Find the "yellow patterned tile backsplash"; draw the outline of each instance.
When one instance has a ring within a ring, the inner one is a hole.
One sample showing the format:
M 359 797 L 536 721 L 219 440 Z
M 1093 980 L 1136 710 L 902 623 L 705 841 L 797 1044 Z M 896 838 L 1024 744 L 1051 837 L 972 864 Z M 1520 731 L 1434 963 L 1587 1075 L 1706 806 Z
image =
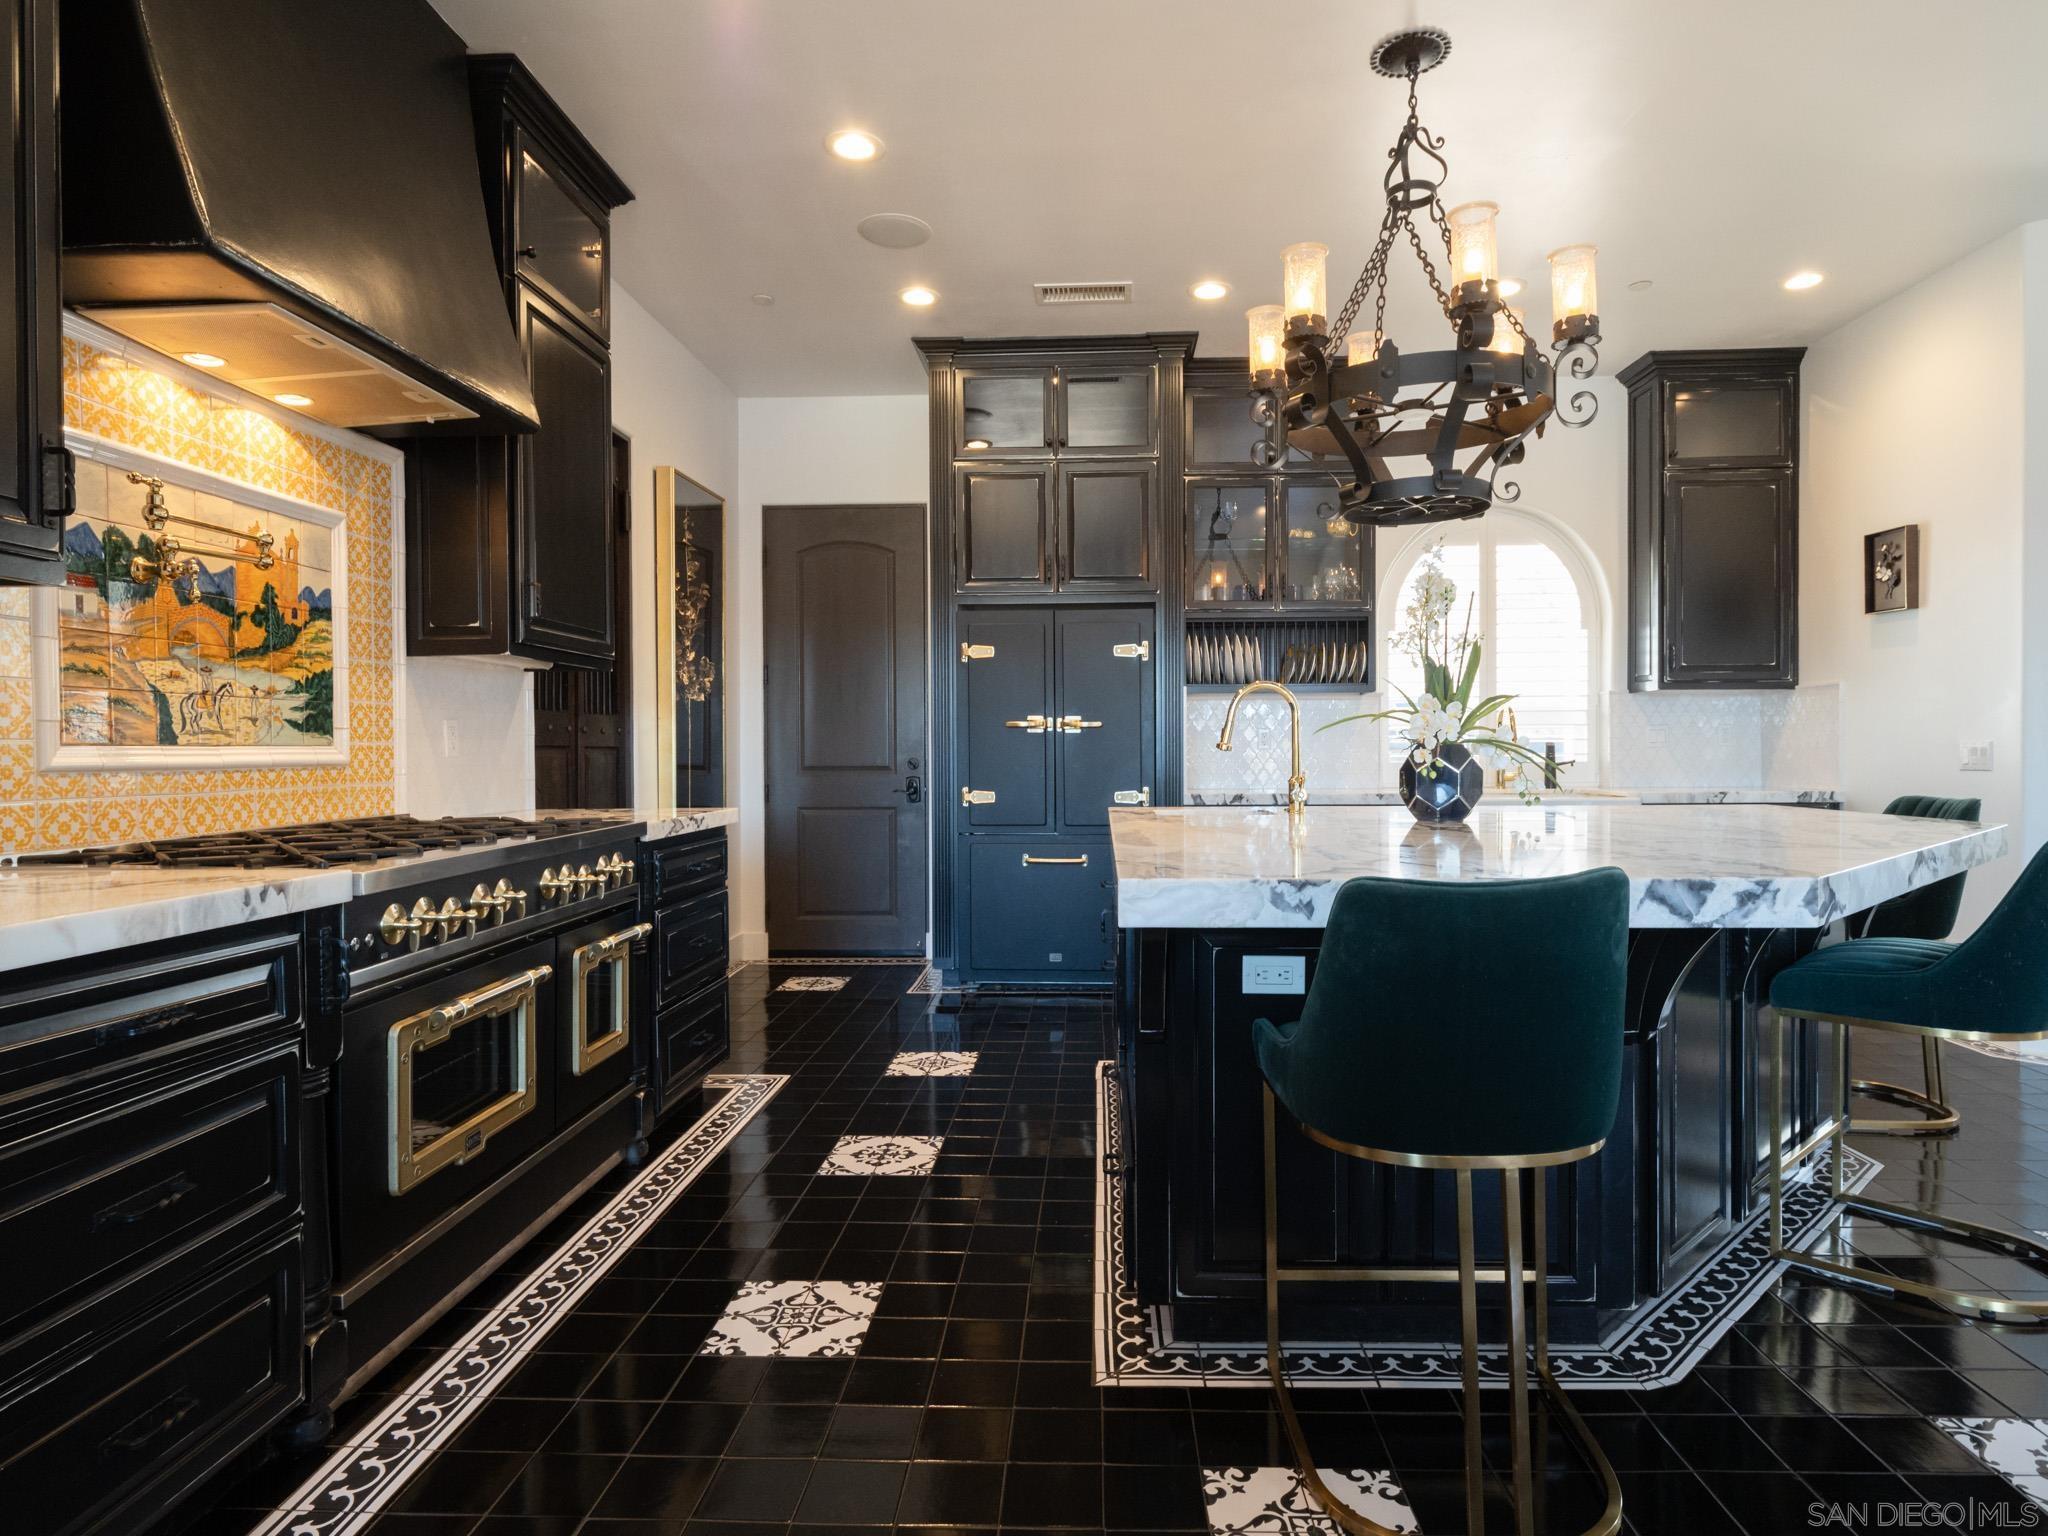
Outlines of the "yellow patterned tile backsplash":
M 38 772 L 34 766 L 32 593 L 0 588 L 0 854 L 269 825 L 326 816 L 389 814 L 394 805 L 395 775 L 391 663 L 397 651 L 390 594 L 394 521 L 392 464 L 364 439 L 342 440 L 281 421 L 228 387 L 196 384 L 174 368 L 67 331 L 63 341 L 66 425 L 118 444 L 346 512 L 348 535 L 330 554 L 344 565 L 349 588 L 353 696 L 348 722 L 350 761 L 343 766 L 179 770 Z

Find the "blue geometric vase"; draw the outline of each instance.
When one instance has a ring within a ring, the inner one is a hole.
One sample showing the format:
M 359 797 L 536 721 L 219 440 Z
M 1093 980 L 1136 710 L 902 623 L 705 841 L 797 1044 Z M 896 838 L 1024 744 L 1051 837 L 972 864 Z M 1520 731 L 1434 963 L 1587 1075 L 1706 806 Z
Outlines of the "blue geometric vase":
M 1402 801 L 1418 821 L 1436 824 L 1462 822 L 1480 802 L 1484 788 L 1484 768 L 1460 742 L 1443 745 L 1432 777 L 1424 777 L 1411 760 L 1404 759 L 1399 772 L 1399 791 Z

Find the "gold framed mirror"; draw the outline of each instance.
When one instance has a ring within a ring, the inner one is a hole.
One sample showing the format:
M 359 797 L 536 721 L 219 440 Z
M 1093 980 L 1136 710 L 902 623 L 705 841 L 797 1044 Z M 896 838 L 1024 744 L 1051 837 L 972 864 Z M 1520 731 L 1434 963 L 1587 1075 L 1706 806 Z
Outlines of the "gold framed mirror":
M 728 803 L 726 732 L 726 676 L 728 608 L 725 571 L 725 499 L 671 466 L 656 468 L 655 589 L 652 611 L 657 615 L 655 657 L 657 683 L 656 766 L 657 804 L 666 807 L 720 806 Z

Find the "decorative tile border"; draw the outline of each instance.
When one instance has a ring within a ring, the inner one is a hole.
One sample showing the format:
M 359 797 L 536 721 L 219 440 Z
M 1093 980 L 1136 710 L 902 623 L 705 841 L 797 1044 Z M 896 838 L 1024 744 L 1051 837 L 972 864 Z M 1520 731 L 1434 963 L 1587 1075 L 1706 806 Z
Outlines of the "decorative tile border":
M 1326 1512 L 1294 1467 L 1203 1467 L 1204 1510 L 1213 1536 L 1342 1536 L 1339 1526 Z M 1318 1467 L 1323 1484 L 1347 1508 L 1398 1533 L 1418 1530 L 1408 1499 L 1392 1473 L 1362 1469 L 1343 1471 Z
M 789 1080 L 783 1075 L 712 1075 L 704 1086 L 728 1091 L 662 1155 L 539 1266 L 508 1298 L 458 1340 L 392 1404 L 370 1422 L 253 1531 L 250 1536 L 356 1536 L 445 1442 L 487 1402 L 518 1366 L 662 1215 Z
M 1973 1419 L 1942 1417 L 1931 1421 L 2035 1504 L 2048 1510 L 2048 1421 L 2020 1419 Z
M 1990 1058 L 2028 1065 L 2048 1065 L 2048 1040 L 2007 1043 L 1988 1041 L 1946 1041 L 1942 1044 L 1952 1044 Z
M 1109 1173 L 1123 1159 L 1122 1099 L 1110 1060 L 1097 1065 L 1097 1129 L 1102 1158 L 1097 1175 L 1094 1265 L 1094 1384 L 1100 1386 L 1262 1387 L 1268 1384 L 1263 1342 L 1220 1344 L 1176 1340 L 1168 1311 L 1141 1303 L 1127 1268 L 1123 1181 Z M 1778 1277 L 1783 1265 L 1769 1260 L 1765 1210 L 1760 1210 L 1675 1292 L 1631 1318 L 1609 1339 L 1594 1345 L 1552 1344 L 1551 1355 L 1558 1376 L 1574 1389 L 1648 1389 L 1682 1380 Z M 1458 1352 L 1421 1345 L 1316 1341 L 1288 1345 L 1285 1369 L 1292 1386 L 1456 1387 L 1461 1379 Z M 1787 1223 L 1796 1245 L 1833 1214 L 1825 1162 L 1815 1162 L 1787 1194 Z M 1851 1147 L 1844 1185 L 1852 1192 L 1864 1188 L 1883 1165 Z M 1491 1381 L 1506 1378 L 1506 1350 L 1481 1346 L 1480 1372 Z

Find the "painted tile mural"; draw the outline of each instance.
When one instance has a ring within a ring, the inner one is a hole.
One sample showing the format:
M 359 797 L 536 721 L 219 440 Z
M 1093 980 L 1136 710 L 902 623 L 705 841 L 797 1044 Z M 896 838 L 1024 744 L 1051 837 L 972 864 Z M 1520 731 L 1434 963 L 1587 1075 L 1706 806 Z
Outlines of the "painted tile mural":
M 79 512 L 66 528 L 67 585 L 41 597 L 27 589 L 0 589 L 0 853 L 217 831 L 393 810 L 397 767 L 393 537 L 396 455 L 366 438 L 296 424 L 229 387 L 154 358 L 68 316 L 64 341 L 66 426 L 120 450 L 140 451 L 247 489 L 215 484 L 216 495 L 178 484 L 175 466 L 162 469 L 165 523 L 145 515 L 150 487 L 128 481 L 128 467 L 81 456 Z M 119 757 L 118 748 L 148 749 L 149 761 L 38 769 L 38 730 L 45 758 Z M 56 626 L 37 688 L 36 614 Z M 333 528 L 275 498 L 329 510 L 341 520 Z M 175 578 L 149 568 L 194 562 Z M 182 749 L 204 766 L 172 768 Z M 225 749 L 243 755 L 232 767 L 215 765 Z M 345 625 L 345 654 L 337 655 L 337 624 Z M 185 546 L 165 559 L 164 538 Z

